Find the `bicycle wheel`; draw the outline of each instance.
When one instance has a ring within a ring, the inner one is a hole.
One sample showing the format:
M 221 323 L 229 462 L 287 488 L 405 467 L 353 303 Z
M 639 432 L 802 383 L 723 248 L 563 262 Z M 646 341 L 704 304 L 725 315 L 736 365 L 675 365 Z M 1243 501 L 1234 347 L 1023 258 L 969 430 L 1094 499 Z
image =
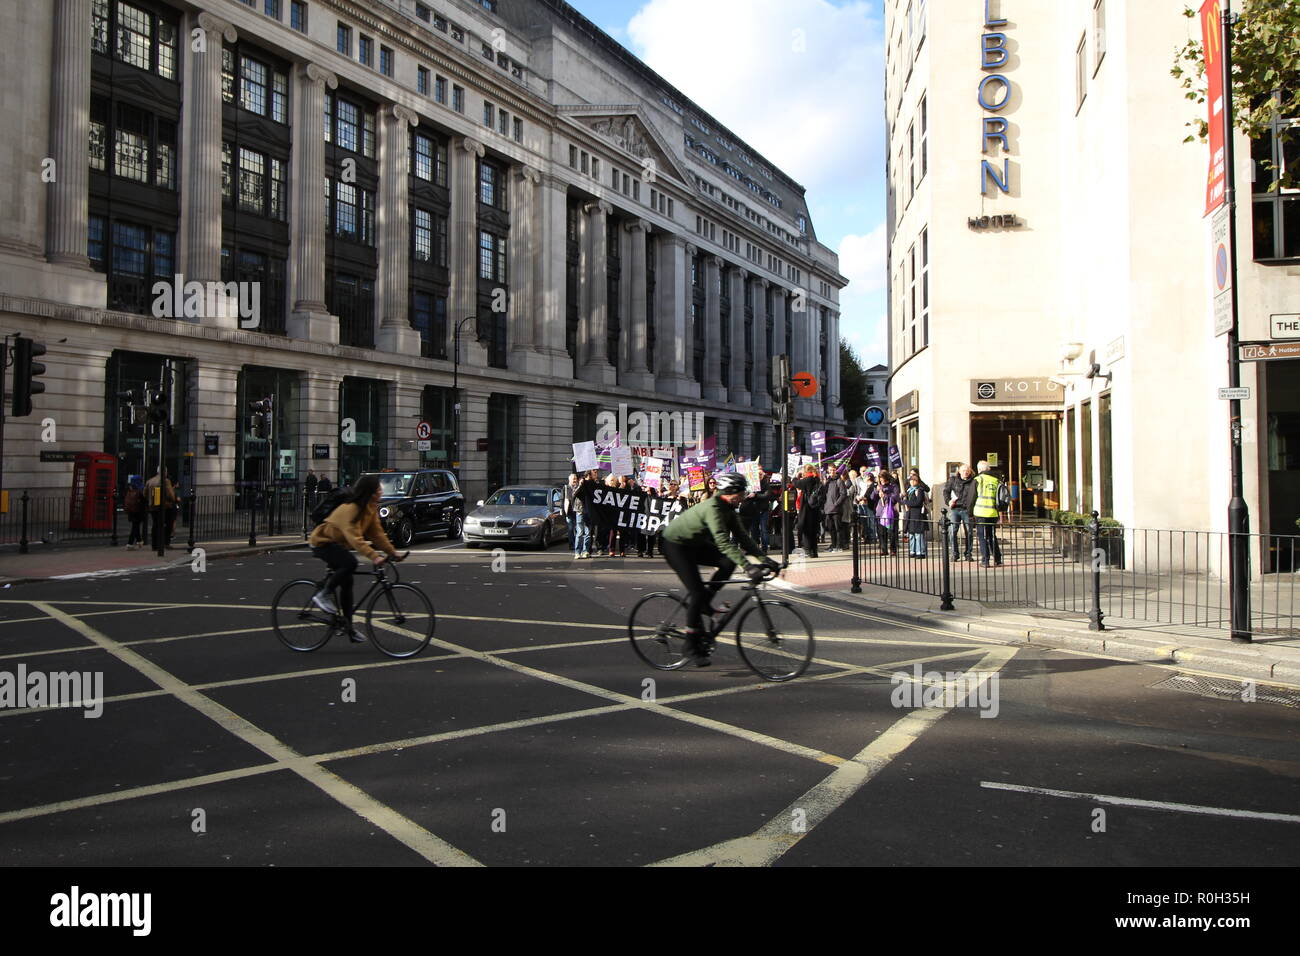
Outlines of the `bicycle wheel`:
M 405 658 L 419 653 L 428 645 L 434 633 L 436 623 L 433 605 L 425 594 L 416 587 L 406 584 L 395 584 L 384 590 L 377 590 L 367 605 L 366 622 L 369 636 L 376 648 L 390 657 Z
M 274 632 L 280 641 L 294 651 L 305 652 L 313 651 L 327 642 L 336 629 L 335 618 L 312 603 L 312 597 L 320 590 L 320 583 L 304 579 L 293 581 L 285 585 L 277 592 L 272 604 L 272 619 Z
M 756 606 L 752 606 L 741 616 L 736 629 L 737 647 L 746 664 L 756 673 L 765 679 L 778 682 L 791 680 L 803 673 L 814 654 L 813 629 L 802 613 L 788 602 L 763 600 Z
M 662 670 L 674 670 L 684 665 L 688 659 L 683 655 L 685 622 L 685 609 L 678 595 L 668 592 L 655 592 L 644 597 L 635 605 L 629 616 L 628 625 L 629 638 L 637 655 L 650 666 Z

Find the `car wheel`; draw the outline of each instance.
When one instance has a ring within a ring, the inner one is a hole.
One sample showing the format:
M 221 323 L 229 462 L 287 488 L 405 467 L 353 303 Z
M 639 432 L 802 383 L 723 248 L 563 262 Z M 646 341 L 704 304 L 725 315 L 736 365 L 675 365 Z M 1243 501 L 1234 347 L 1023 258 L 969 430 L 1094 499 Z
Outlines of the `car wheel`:
M 393 543 L 396 548 L 408 548 L 414 537 L 414 527 L 412 521 L 408 518 L 403 518 L 396 528 L 393 538 Z
M 463 532 L 463 518 L 458 514 L 452 518 L 448 528 L 447 536 L 448 540 L 457 540 L 462 538 Z

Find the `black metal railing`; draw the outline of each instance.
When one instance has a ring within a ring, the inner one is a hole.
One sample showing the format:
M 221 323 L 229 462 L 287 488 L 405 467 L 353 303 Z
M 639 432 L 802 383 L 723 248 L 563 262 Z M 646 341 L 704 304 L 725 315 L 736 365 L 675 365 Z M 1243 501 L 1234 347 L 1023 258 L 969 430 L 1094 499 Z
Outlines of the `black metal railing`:
M 948 611 L 954 599 L 976 602 L 991 608 L 1034 608 L 1088 618 L 1091 629 L 1105 629 L 1107 619 L 1230 630 L 1229 533 L 1107 527 L 1096 516 L 1085 526 L 1031 522 L 975 524 L 973 534 L 943 511 L 939 518 L 884 528 L 872 517 L 855 524 L 853 540 L 853 590 L 866 584 L 938 596 Z M 1300 536 L 1251 534 L 1249 545 L 1255 569 L 1250 582 L 1250 632 L 1256 636 L 1300 635 Z

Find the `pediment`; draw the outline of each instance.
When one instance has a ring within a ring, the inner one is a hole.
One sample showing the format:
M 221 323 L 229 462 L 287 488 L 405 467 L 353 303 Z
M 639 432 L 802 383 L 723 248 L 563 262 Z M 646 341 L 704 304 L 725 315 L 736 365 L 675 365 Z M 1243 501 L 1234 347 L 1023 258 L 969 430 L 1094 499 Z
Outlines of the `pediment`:
M 622 106 L 602 108 L 585 107 L 573 108 L 570 113 L 572 119 L 595 134 L 634 157 L 640 165 L 649 159 L 661 173 L 667 173 L 684 183 L 689 181 L 681 163 L 658 132 L 646 121 L 637 107 Z

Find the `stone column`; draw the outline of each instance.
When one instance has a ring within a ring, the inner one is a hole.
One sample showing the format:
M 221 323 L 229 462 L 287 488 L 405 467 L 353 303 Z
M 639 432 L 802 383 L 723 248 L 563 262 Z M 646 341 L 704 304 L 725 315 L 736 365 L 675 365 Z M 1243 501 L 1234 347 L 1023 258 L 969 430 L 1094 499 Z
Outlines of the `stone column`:
M 89 109 L 91 62 L 91 0 L 56 0 L 54 12 L 54 43 L 50 98 L 49 155 L 54 161 L 54 180 L 48 184 L 46 254 L 48 261 L 88 270 Z M 112 147 L 108 143 L 106 162 L 111 165 Z
M 746 359 L 750 354 L 751 343 L 745 340 L 745 300 L 748 274 L 744 269 L 734 268 L 729 271 L 730 291 L 732 305 L 731 320 L 731 361 L 728 385 L 728 398 L 731 403 L 746 406 L 750 406 L 750 390 L 745 386 L 744 372 Z M 756 381 L 755 388 L 759 388 Z
M 792 304 L 787 316 L 792 328 L 792 344 L 791 367 L 792 374 L 816 373 L 810 365 L 808 321 L 809 317 L 807 310 L 795 311 L 796 300 Z M 809 401 L 796 395 L 794 401 L 797 418 L 803 419 L 812 414 L 809 409 Z M 788 290 L 782 290 L 785 295 L 791 294 Z
M 533 340 L 542 362 L 537 373 L 567 379 L 574 379 L 574 361 L 568 354 L 566 344 L 567 294 L 566 282 L 567 250 L 567 185 L 563 180 L 543 172 L 534 188 L 536 240 L 533 247 L 535 288 L 534 307 L 535 320 Z
M 720 300 L 723 261 L 719 257 L 710 255 L 704 260 L 704 282 L 706 293 L 705 324 L 705 375 L 703 385 L 703 398 L 710 401 L 726 402 L 727 392 L 722 380 L 721 365 L 721 333 Z
M 388 461 L 390 466 L 399 470 L 420 468 L 420 455 L 416 445 L 417 438 L 415 428 L 422 414 L 423 385 L 407 381 L 393 381 L 387 392 L 389 426 L 388 431 L 389 450 Z
M 831 367 L 827 370 L 829 399 L 828 416 L 837 421 L 843 420 L 843 412 L 841 402 L 841 389 L 839 351 L 839 314 L 832 312 L 829 316 L 828 347 L 828 358 Z
M 404 107 L 393 105 L 382 108 L 380 113 L 379 162 L 380 172 L 378 222 L 378 300 L 376 304 L 380 320 L 375 342 L 380 351 L 411 355 L 420 355 L 420 334 L 410 324 L 409 297 L 410 222 L 407 159 L 409 128 L 418 125 L 418 117 Z
M 468 510 L 472 510 L 476 501 L 486 497 L 487 483 L 487 452 L 477 451 L 478 438 L 488 438 L 488 407 L 491 391 L 482 385 L 468 386 L 462 381 L 462 406 L 460 420 L 460 466 L 458 474 Z
M 774 355 L 786 353 L 786 321 L 787 315 L 786 302 L 787 290 L 779 286 L 772 286 L 773 295 L 771 304 L 773 313 L 773 339 Z M 791 356 L 791 371 L 795 373 L 793 356 Z
M 308 369 L 301 374 L 298 424 L 300 457 L 319 475 L 328 475 L 332 483 L 338 485 L 340 454 L 340 386 L 342 382 L 342 372 Z M 310 455 L 314 444 L 328 445 L 330 456 L 328 460 L 314 461 Z
M 646 237 L 650 223 L 640 218 L 629 222 L 626 227 L 629 234 L 629 255 L 625 257 L 623 274 L 626 282 L 630 287 L 629 332 L 629 362 L 624 384 L 633 389 L 654 390 L 654 376 L 647 363 L 647 276 Z
M 468 316 L 477 316 L 478 250 L 477 207 L 478 201 L 478 160 L 486 154 L 483 145 L 472 138 L 464 137 L 453 143 L 449 151 L 451 188 L 450 257 L 450 291 L 448 303 L 448 354 L 454 356 L 456 325 Z M 487 363 L 487 348 L 477 342 L 475 323 L 468 323 L 460 336 L 461 364 L 483 368 Z
M 324 189 L 324 120 L 325 88 L 337 89 L 337 76 L 317 64 L 309 63 L 299 68 L 297 75 L 297 106 L 295 119 L 292 171 L 294 182 L 294 215 L 290 230 L 295 251 L 293 308 L 288 323 L 288 333 L 291 337 L 335 344 L 339 341 L 338 323 L 329 315 L 325 300 L 325 235 L 327 223 Z M 337 460 L 333 472 L 337 473 Z
M 545 225 L 536 201 L 541 174 L 530 166 L 516 166 L 511 169 L 511 228 L 509 242 L 509 265 L 510 309 L 508 335 L 510 368 L 528 374 L 547 375 L 551 373 L 550 360 L 539 352 L 543 339 L 542 305 L 537 280 L 539 266 L 545 268 L 544 256 L 538 254 L 537 238 Z
M 768 280 L 756 277 L 753 289 L 754 311 L 753 337 L 750 345 L 753 358 L 753 407 L 760 410 L 770 409 L 771 405 L 770 392 L 771 388 L 770 375 L 771 356 L 767 353 L 766 338 L 767 299 Z
M 583 252 L 584 264 L 583 275 L 584 291 L 583 295 L 587 316 L 585 343 L 581 351 L 583 362 L 578 371 L 578 378 L 585 381 L 611 385 L 617 383 L 617 373 L 607 354 L 608 295 L 607 288 L 607 217 L 612 211 L 612 205 L 602 201 L 595 201 L 583 208 L 588 218 Z
M 188 410 L 192 430 L 190 447 L 196 451 L 193 462 L 196 495 L 203 496 L 233 493 L 234 485 L 238 435 L 242 422 L 242 410 L 235 406 L 239 370 L 239 365 L 201 360 L 189 363 L 189 388 L 198 401 Z M 204 434 L 216 434 L 218 438 L 218 454 L 214 456 L 202 454 Z M 301 475 L 305 476 L 310 447 L 296 444 Z
M 698 386 L 687 377 L 687 350 L 690 344 L 689 317 L 689 267 L 687 263 L 688 243 L 681 235 L 671 234 L 664 236 L 658 244 L 658 266 L 656 272 L 657 319 L 656 354 L 656 387 L 658 391 L 675 395 L 698 397 Z

